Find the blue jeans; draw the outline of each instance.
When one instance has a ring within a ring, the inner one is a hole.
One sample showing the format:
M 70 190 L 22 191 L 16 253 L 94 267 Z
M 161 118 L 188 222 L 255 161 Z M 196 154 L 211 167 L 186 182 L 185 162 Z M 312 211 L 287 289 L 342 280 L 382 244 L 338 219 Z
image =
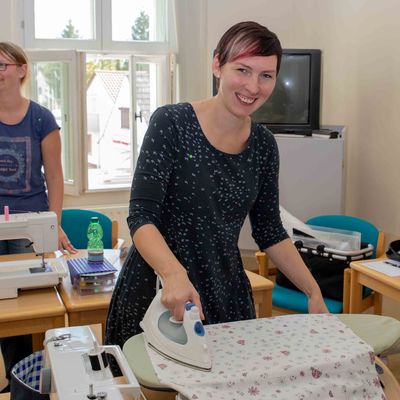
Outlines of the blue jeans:
M 33 252 L 33 248 L 30 241 L 27 239 L 14 239 L 12 240 L 0 240 L 0 255 L 14 254 L 29 253 Z
M 32 353 L 32 342 L 31 335 L 22 335 L 24 336 L 9 337 L 0 339 L 0 345 L 4 360 L 6 376 L 10 380 L 10 373 L 12 368 L 16 363 Z M 0 255 L 30 253 L 34 251 L 28 239 L 15 239 L 11 240 L 0 240 Z

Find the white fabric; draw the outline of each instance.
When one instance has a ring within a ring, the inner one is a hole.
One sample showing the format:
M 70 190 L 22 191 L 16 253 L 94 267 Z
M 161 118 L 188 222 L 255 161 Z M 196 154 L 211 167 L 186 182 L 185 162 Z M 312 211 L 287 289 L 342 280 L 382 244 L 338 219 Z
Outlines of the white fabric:
M 165 358 L 148 347 L 148 352 L 154 368 L 161 383 L 176 390 L 190 400 L 213 399 L 227 400 L 240 399 L 283 399 L 287 400 L 340 399 L 359 399 L 380 400 L 385 399 L 375 368 L 373 350 L 333 315 L 292 315 L 206 326 L 206 333 L 213 360 L 212 372 L 204 372 L 186 367 Z
M 356 251 L 361 249 L 361 233 L 347 230 L 331 228 L 332 227 L 319 227 L 306 224 L 294 216 L 281 206 L 280 207 L 280 216 L 284 227 L 290 237 L 294 240 L 302 240 L 305 246 L 312 248 L 316 248 L 317 245 L 322 244 L 328 248 L 343 251 Z M 304 233 L 312 236 L 313 238 L 307 238 L 303 236 L 297 236 L 293 233 L 295 228 L 296 229 Z

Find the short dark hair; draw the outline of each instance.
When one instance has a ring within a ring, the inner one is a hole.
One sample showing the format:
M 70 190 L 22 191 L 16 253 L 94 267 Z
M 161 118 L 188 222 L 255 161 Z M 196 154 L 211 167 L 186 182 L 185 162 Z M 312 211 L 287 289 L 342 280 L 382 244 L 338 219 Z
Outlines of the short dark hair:
M 213 55 L 218 57 L 220 67 L 228 62 L 232 62 L 240 58 L 252 56 L 268 56 L 277 55 L 277 73 L 279 72 L 282 55 L 282 49 L 281 44 L 276 34 L 264 26 L 252 21 L 244 21 L 234 25 L 226 31 L 219 41 Z

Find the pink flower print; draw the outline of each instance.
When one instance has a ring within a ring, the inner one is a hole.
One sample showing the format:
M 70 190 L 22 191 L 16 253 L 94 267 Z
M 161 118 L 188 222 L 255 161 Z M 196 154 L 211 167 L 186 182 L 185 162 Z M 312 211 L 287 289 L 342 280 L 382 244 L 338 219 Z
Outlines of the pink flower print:
M 379 378 L 378 379 L 377 377 L 373 379 L 373 383 L 375 387 L 379 387 L 381 386 Z
M 325 353 L 331 353 L 331 350 L 329 349 L 323 349 L 322 351 Z
M 245 344 L 245 340 L 241 339 L 237 341 L 238 344 L 243 345 Z
M 341 367 L 343 365 L 339 362 L 336 362 L 334 365 L 334 369 L 337 369 Z
M 291 353 L 287 350 L 284 350 L 280 352 L 285 355 L 286 356 L 287 356 Z
M 249 386 L 248 393 L 252 396 L 256 396 L 260 393 L 258 389 L 259 388 L 257 388 L 253 386 L 251 386 L 250 388 Z
M 168 367 L 167 366 L 166 364 L 158 364 L 158 367 L 162 369 L 162 370 Z
M 304 371 L 300 371 L 300 376 L 302 377 L 306 376 L 305 375 Z
M 375 356 L 374 352 L 368 352 L 370 359 L 371 364 L 374 364 L 375 362 Z
M 278 330 L 274 332 L 275 334 L 280 335 L 284 333 L 283 331 L 279 330 Z
M 322 373 L 322 372 L 315 368 L 311 367 L 312 374 L 313 378 L 317 379 L 321 377 Z

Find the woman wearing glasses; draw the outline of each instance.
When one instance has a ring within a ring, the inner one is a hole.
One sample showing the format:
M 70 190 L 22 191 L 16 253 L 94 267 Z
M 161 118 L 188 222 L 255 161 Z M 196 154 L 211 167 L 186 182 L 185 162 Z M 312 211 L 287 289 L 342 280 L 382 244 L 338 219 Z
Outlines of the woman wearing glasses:
M 61 161 L 61 144 L 59 128 L 55 119 L 50 111 L 22 95 L 22 86 L 26 82 L 28 74 L 28 61 L 25 52 L 17 45 L 7 42 L 0 42 L 0 214 L 4 213 L 5 206 L 9 207 L 10 213 L 16 213 L 34 211 L 53 211 L 57 214 L 59 222 L 59 249 L 76 252 L 60 226 L 63 196 L 63 175 Z M 1 346 L 5 361 L 8 378 L 11 367 L 24 356 L 29 354 L 29 346 L 24 345 L 26 337 L 2 339 Z M 0 240 L 0 255 L 7 254 L 32 252 L 28 239 Z

